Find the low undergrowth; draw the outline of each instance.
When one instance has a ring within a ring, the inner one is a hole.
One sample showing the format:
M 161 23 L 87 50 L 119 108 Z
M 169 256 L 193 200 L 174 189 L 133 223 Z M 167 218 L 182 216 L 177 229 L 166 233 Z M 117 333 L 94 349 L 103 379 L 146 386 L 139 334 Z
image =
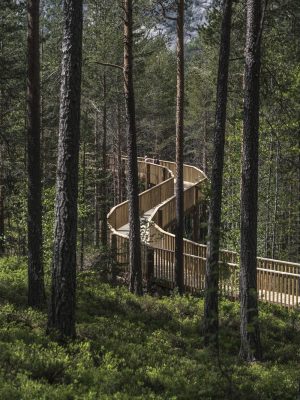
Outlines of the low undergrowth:
M 187 296 L 172 296 L 159 299 L 150 297 L 138 298 L 129 293 L 124 287 L 113 288 L 107 284 L 100 283 L 98 275 L 92 272 L 85 272 L 78 277 L 77 341 L 62 346 L 45 335 L 46 312 L 38 312 L 26 306 L 26 266 L 23 260 L 7 259 L 0 261 L 0 400 L 107 399 L 129 400 L 133 399 L 180 400 L 222 399 L 251 400 L 299 400 L 300 362 L 300 320 L 299 313 L 261 304 L 260 317 L 265 360 L 248 365 L 241 362 L 237 357 L 239 346 L 239 304 L 223 300 L 221 306 L 221 353 L 218 360 L 204 351 L 200 330 L 203 307 L 203 300 Z

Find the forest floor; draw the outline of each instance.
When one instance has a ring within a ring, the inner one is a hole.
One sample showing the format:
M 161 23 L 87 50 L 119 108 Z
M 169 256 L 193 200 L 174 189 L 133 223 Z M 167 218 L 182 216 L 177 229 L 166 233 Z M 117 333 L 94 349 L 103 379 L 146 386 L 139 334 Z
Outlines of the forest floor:
M 264 361 L 247 364 L 240 362 L 237 356 L 239 348 L 239 306 L 237 302 L 222 300 L 220 313 L 221 323 L 221 349 L 219 359 L 203 349 L 203 342 L 200 334 L 204 300 L 190 296 L 173 296 L 158 298 L 147 296 L 138 299 L 123 287 L 114 287 L 100 282 L 98 272 L 83 272 L 78 278 L 77 341 L 63 346 L 45 334 L 46 312 L 38 312 L 26 306 L 26 261 L 11 258 L 0 260 L 0 400 L 30 400 L 105 399 L 132 400 L 136 399 L 201 400 L 217 399 L 256 400 L 299 400 L 300 362 L 300 311 L 288 311 L 276 306 L 260 305 L 260 314 Z

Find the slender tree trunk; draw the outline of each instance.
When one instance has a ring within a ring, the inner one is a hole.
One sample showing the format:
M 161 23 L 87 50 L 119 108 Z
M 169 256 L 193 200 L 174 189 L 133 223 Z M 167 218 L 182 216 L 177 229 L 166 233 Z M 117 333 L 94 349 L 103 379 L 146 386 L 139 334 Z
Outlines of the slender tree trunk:
M 5 193 L 4 172 L 4 163 L 3 146 L 1 143 L 0 148 L 0 257 L 5 255 L 5 251 Z
M 175 240 L 175 276 L 176 286 L 181 295 L 184 291 L 184 267 L 183 244 L 184 216 L 184 192 L 183 169 L 184 128 L 184 0 L 178 0 L 177 18 L 176 22 L 177 26 L 177 77 L 176 122 L 176 182 L 175 186 L 176 204 L 176 217 Z
M 135 102 L 133 80 L 133 30 L 132 7 L 132 0 L 124 0 L 123 6 L 125 15 L 124 16 L 124 90 L 126 106 L 127 132 L 128 171 L 128 184 L 129 218 L 129 223 L 130 227 L 129 238 L 130 282 L 130 291 L 139 295 L 143 295 L 141 260 L 140 231 L 139 208 L 138 168 L 137 159 L 136 128 L 135 113 Z
M 28 65 L 27 88 L 27 98 L 28 124 L 27 136 L 28 144 L 27 148 L 28 154 L 28 250 L 28 305 L 35 307 L 41 307 L 45 301 L 44 279 L 42 249 L 42 197 L 40 146 L 40 133 L 41 129 L 40 110 L 40 61 L 39 38 L 39 0 L 28 0 L 28 34 L 27 38 L 28 44 Z
M 29 123 L 28 118 L 29 117 L 28 110 L 28 103 L 29 105 L 27 92 L 28 90 L 28 79 L 27 75 L 29 75 L 29 71 L 27 71 L 27 74 L 24 80 L 24 87 L 26 94 L 24 98 L 24 150 L 24 169 L 27 170 L 27 174 L 28 172 L 28 121 Z M 29 46 L 28 39 L 29 32 L 29 28 L 28 27 L 27 38 L 27 46 Z M 28 64 L 29 57 L 29 53 L 28 51 L 27 58 L 27 64 Z M 27 16 L 28 14 L 28 9 L 29 3 L 27 6 Z M 27 202 L 28 200 L 28 193 L 27 195 Z M 27 69 L 30 66 L 28 65 L 27 65 Z M 29 21 L 26 22 L 29 23 Z
M 122 127 L 121 120 L 121 107 L 118 99 L 117 108 L 117 184 L 118 190 L 118 203 L 121 203 L 123 200 L 123 175 L 124 171 L 122 169 L 122 160 L 121 139 L 121 131 L 122 133 L 121 125 Z
M 272 236 L 271 251 L 271 258 L 275 258 L 277 239 L 277 223 L 278 203 L 278 173 L 279 153 L 279 144 L 277 139 L 276 144 L 276 148 L 275 169 L 275 188 L 274 199 L 273 220 Z
M 94 223 L 94 243 L 95 247 L 99 248 L 100 242 L 100 232 L 99 219 L 100 221 L 99 212 L 99 142 L 98 119 L 98 114 L 96 110 L 95 112 L 95 116 L 94 139 L 94 143 L 95 155 L 94 159 L 95 163 L 95 175 L 94 198 L 94 206 L 95 210 Z
M 80 270 L 82 271 L 84 268 L 84 264 L 85 244 L 85 216 L 82 216 L 81 226 L 80 233 Z M 82 157 L 82 181 L 81 194 L 83 203 L 85 202 L 86 182 L 86 143 L 85 140 L 83 144 Z
M 206 345 L 211 345 L 218 350 L 218 312 L 219 266 L 220 235 L 221 221 L 222 193 L 223 176 L 224 155 L 226 124 L 227 97 L 229 60 L 230 50 L 230 42 L 232 7 L 232 0 L 224 0 L 223 9 L 223 17 L 221 31 L 221 35 L 217 89 L 216 110 L 216 118 L 214 138 L 214 146 L 211 185 L 211 193 L 209 215 L 207 252 L 206 273 L 205 307 L 204 314 L 204 337 Z
M 102 151 L 102 166 L 101 187 L 101 242 L 102 246 L 106 247 L 107 245 L 107 185 L 107 127 L 107 90 L 106 75 L 104 72 L 103 79 L 103 117 L 102 124 L 103 132 L 101 153 Z
M 5 254 L 5 192 L 4 171 L 4 147 L 2 143 L 0 143 L 0 257 Z M 1 87 L 0 92 L 0 129 L 3 129 L 4 124 L 3 117 L 4 112 L 3 101 L 3 92 Z M 0 45 L 1 53 L 3 53 L 3 48 L 2 41 L 0 41 Z
M 41 171 L 42 181 L 44 181 L 45 176 L 44 172 L 45 166 L 45 153 L 46 155 L 45 149 L 44 124 L 43 119 L 44 121 L 44 93 L 42 83 L 41 81 L 40 88 L 40 100 L 41 104 L 40 109 L 40 119 L 41 123 L 40 128 L 40 146 L 41 162 L 40 160 L 41 166 Z M 41 42 L 40 47 L 40 58 L 42 66 L 44 63 L 44 36 L 43 25 L 40 29 L 40 37 L 41 35 L 40 42 Z M 40 7 L 40 15 L 43 15 L 43 11 L 44 7 L 43 0 L 41 0 Z
M 207 135 L 208 137 L 207 131 L 208 119 L 207 110 L 205 110 L 204 115 L 204 138 L 202 152 L 202 161 L 203 171 L 206 175 L 207 171 Z
M 199 242 L 200 230 L 199 221 L 200 223 L 200 205 L 199 203 L 195 205 L 193 211 L 193 216 L 192 221 L 193 231 L 192 240 L 195 242 Z
M 55 329 L 63 337 L 75 337 L 75 331 L 76 257 L 77 225 L 78 175 L 80 128 L 81 67 L 82 55 L 82 0 L 63 0 L 63 19 L 64 27 L 62 49 L 63 53 L 62 60 L 62 71 L 60 105 L 60 115 L 57 172 L 55 220 L 54 245 L 51 299 L 48 323 L 48 329 Z
M 246 360 L 261 359 L 262 355 L 259 326 L 258 315 L 257 276 L 257 225 L 258 203 L 258 161 L 259 127 L 260 54 L 261 34 L 261 0 L 247 0 L 247 25 L 245 55 L 245 83 L 244 106 L 244 118 L 242 164 L 241 209 L 241 260 L 240 283 L 241 313 L 241 338 L 240 357 Z
M 298 194 L 296 198 L 296 200 L 298 196 L 298 207 L 296 208 L 297 216 L 298 223 L 296 225 L 297 229 L 296 240 L 296 244 L 297 248 L 295 252 L 296 254 L 297 259 L 299 259 L 300 257 L 300 152 L 299 150 L 298 163 L 297 167 L 298 169 Z M 298 134 L 298 149 L 300 149 L 300 125 L 299 123 Z
M 289 193 L 288 212 L 288 222 L 287 241 L 287 258 L 290 259 L 293 257 L 292 246 L 292 216 L 293 196 L 293 182 L 291 181 L 289 185 Z
M 270 200 L 271 182 L 272 168 L 273 148 L 273 137 L 271 137 L 271 140 L 269 150 L 269 165 L 268 176 L 267 195 L 266 206 L 267 210 L 266 212 L 265 233 L 264 247 L 265 249 L 265 257 L 269 257 L 269 227 L 270 221 L 269 223 L 270 215 Z

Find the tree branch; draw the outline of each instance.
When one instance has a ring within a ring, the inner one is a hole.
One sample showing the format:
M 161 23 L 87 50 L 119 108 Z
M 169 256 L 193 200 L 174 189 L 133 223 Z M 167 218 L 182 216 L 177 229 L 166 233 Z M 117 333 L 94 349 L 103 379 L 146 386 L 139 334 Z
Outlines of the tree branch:
M 264 27 L 265 20 L 266 16 L 266 12 L 268 4 L 268 0 L 265 0 L 263 4 L 262 12 L 261 16 L 260 27 L 258 38 L 257 36 L 256 47 L 257 47 L 261 41 L 263 31 Z
M 166 10 L 164 6 L 162 1 L 158 1 L 159 6 L 160 5 L 162 12 L 163 17 L 169 20 L 176 21 L 177 21 L 177 17 L 173 17 L 169 16 L 166 14 Z
M 123 66 L 118 65 L 116 64 L 101 62 L 94 61 L 94 63 L 99 65 L 106 66 L 122 70 L 123 72 Z

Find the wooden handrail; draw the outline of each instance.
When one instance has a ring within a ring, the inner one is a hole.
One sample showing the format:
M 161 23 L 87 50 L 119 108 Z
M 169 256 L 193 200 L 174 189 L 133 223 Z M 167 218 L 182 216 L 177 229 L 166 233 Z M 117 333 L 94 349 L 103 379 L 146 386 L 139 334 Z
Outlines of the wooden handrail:
M 259 261 L 270 262 L 280 264 L 285 264 L 283 265 L 288 266 L 300 268 L 300 264 L 298 263 L 286 261 L 279 260 L 275 259 L 271 259 L 262 257 L 257 257 L 258 262 Z
M 140 208 L 139 211 L 141 216 L 147 211 L 151 209 L 163 201 L 164 201 L 172 195 L 174 191 L 174 176 L 172 172 L 163 166 L 152 163 L 146 163 L 142 160 L 138 160 L 139 176 L 149 185 L 153 185 L 153 187 L 142 192 L 139 196 L 139 204 Z M 124 201 L 111 209 L 107 216 L 109 228 L 116 230 L 127 224 L 129 216 L 128 213 L 128 201 Z M 149 174 L 147 170 L 148 165 L 150 170 Z M 110 165 L 112 164 L 110 159 Z
M 175 235 L 164 230 L 175 218 L 175 198 L 174 191 L 176 163 L 168 161 L 160 161 L 160 165 L 147 161 L 139 156 L 138 161 L 139 177 L 149 188 L 139 194 L 140 216 L 153 209 L 152 213 L 147 219 L 147 233 L 142 244 L 143 274 L 147 273 L 148 252 L 153 254 L 155 269 L 154 277 L 163 281 L 171 287 L 174 285 Z M 300 303 L 300 264 L 258 257 L 257 262 L 257 275 L 259 299 L 289 307 L 298 307 Z M 184 276 L 186 290 L 191 292 L 204 291 L 205 281 L 206 246 L 184 238 Z M 111 235 L 111 242 L 114 237 L 117 253 L 117 261 L 126 268 L 128 264 L 128 248 L 129 240 L 127 235 L 117 230 L 128 224 L 128 201 L 124 201 L 111 209 L 107 217 Z M 239 295 L 238 279 L 239 271 L 238 265 L 239 257 L 237 252 L 221 249 L 220 254 L 220 264 L 226 264 L 230 272 L 221 269 L 220 278 L 220 293 L 236 299 Z M 207 181 L 206 175 L 196 167 L 184 164 L 184 181 L 188 184 L 184 194 L 185 198 L 184 206 L 186 213 L 203 198 L 203 186 Z M 110 168 L 115 168 L 110 157 Z
M 287 276 L 296 277 L 300 280 L 299 272 L 298 274 L 296 273 L 292 273 L 286 272 L 275 270 L 266 269 L 258 267 L 257 270 L 263 272 L 271 273 L 281 275 Z

